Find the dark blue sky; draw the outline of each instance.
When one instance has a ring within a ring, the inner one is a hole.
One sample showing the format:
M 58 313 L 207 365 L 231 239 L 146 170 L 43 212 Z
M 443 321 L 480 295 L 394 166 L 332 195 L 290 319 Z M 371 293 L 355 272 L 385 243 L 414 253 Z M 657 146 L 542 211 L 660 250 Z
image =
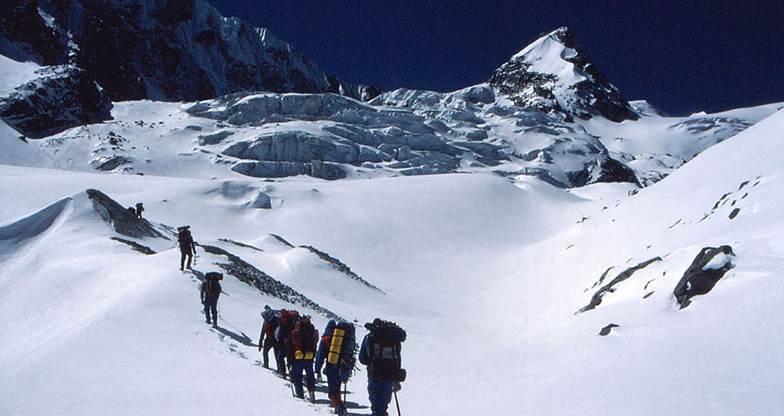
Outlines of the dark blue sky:
M 352 83 L 371 83 L 388 90 L 402 87 L 443 91 L 451 91 L 487 81 L 494 70 L 541 34 L 563 26 L 571 28 L 577 41 L 611 83 L 619 87 L 628 99 L 646 99 L 670 115 L 682 115 L 697 111 L 713 112 L 767 103 L 784 101 L 784 1 L 657 1 L 653 0 L 601 1 L 556 1 L 370 0 L 348 1 L 311 0 L 209 0 L 224 15 L 237 17 L 259 27 L 266 27 L 276 36 L 291 44 L 325 71 Z

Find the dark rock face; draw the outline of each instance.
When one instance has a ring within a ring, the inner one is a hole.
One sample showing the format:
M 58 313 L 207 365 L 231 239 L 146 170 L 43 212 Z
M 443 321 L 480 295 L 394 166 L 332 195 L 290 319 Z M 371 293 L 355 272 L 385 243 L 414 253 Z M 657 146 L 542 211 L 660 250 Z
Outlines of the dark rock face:
M 7 0 L 0 3 L 0 54 L 20 62 L 32 61 L 42 65 L 59 65 L 67 63 L 68 53 L 68 41 L 67 37 L 48 25 L 38 11 L 38 2 L 34 0 Z
M 88 196 L 93 202 L 93 206 L 104 220 L 110 222 L 115 231 L 122 235 L 133 238 L 143 238 L 147 237 L 156 238 L 167 238 L 155 229 L 152 226 L 146 219 L 140 219 L 104 193 L 94 189 L 87 189 Z
M 291 46 L 275 38 L 264 29 L 255 28 L 235 18 L 226 19 L 204 0 L 152 0 L 143 2 L 124 0 L 11 0 L 0 5 L 0 51 L 8 51 L 8 56 L 33 57 L 41 65 L 71 63 L 83 69 L 104 88 L 114 101 L 148 99 L 170 101 L 196 101 L 239 91 L 307 92 L 312 93 L 333 92 L 359 99 L 370 99 L 381 93 L 377 88 L 369 86 L 352 86 L 326 74 Z M 49 24 L 39 15 L 38 8 L 55 20 Z
M 496 70 L 491 77 L 489 83 L 501 93 L 512 99 L 517 106 L 531 108 L 550 113 L 562 115 L 568 122 L 574 117 L 588 119 L 600 115 L 610 120 L 618 122 L 628 119 L 635 120 L 639 118 L 618 89 L 607 81 L 604 76 L 576 43 L 571 31 L 565 27 L 552 32 L 534 43 Z M 544 67 L 537 66 L 539 61 L 551 61 L 558 60 L 557 64 L 565 65 L 575 75 L 570 79 L 562 79 L 563 74 L 542 72 Z M 562 51 L 558 56 L 552 55 L 553 47 L 538 47 L 546 42 L 555 43 Z
M 717 248 L 713 247 L 704 247 L 694 260 L 674 289 L 674 295 L 683 309 L 691 303 L 690 299 L 694 296 L 707 294 L 711 291 L 719 280 L 725 275 L 727 271 L 734 267 L 729 257 L 735 255 L 732 249 L 728 244 Z
M 104 92 L 84 70 L 70 65 L 65 66 L 47 67 L 37 71 L 40 78 L 19 86 L 8 97 L 0 98 L 0 118 L 21 133 L 32 138 L 41 138 L 76 126 L 110 120 L 112 104 Z

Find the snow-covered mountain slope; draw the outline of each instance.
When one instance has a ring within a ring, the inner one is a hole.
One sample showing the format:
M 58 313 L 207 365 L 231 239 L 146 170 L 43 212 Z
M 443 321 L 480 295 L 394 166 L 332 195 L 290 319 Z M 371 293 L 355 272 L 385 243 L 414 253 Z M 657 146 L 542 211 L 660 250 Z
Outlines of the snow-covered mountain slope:
M 784 407 L 777 385 L 784 362 L 774 351 L 782 342 L 782 248 L 781 141 L 784 131 L 782 111 L 708 149 L 663 180 L 628 197 L 629 184 L 597 184 L 567 191 L 527 176 L 514 183 L 492 174 L 416 176 L 326 182 L 305 177 L 260 181 L 179 158 L 170 169 L 206 179 L 59 171 L 0 165 L 0 193 L 13 196 L 0 204 L 0 312 L 5 318 L 0 337 L 8 342 L 0 354 L 0 383 L 0 410 L 5 414 L 229 413 L 260 414 L 329 414 L 322 390 L 317 407 L 292 399 L 286 383 L 258 366 L 256 344 L 264 304 L 312 313 L 320 330 L 326 323 L 326 314 L 276 298 L 236 279 L 220 266 L 228 257 L 199 250 L 195 274 L 181 274 L 174 241 L 126 238 L 153 247 L 158 254 L 144 255 L 110 237 L 122 237 L 96 210 L 84 189 L 100 189 L 124 206 L 143 201 L 154 224 L 190 225 L 198 242 L 233 254 L 335 314 L 362 323 L 377 316 L 397 321 L 409 332 L 402 358 L 409 375 L 399 396 L 402 412 L 409 414 L 640 414 L 662 415 L 688 411 L 695 414 L 778 414 Z M 690 307 L 680 310 L 671 292 L 702 247 L 726 245 L 733 247 L 732 268 L 708 295 L 694 297 Z M 220 330 L 209 330 L 199 312 L 197 285 L 202 272 L 225 271 Z M 348 385 L 351 414 L 368 414 L 364 372 L 357 373 Z M 600 287 L 626 270 L 660 256 L 615 286 L 595 309 L 580 313 Z M 304 245 L 311 246 L 339 260 L 381 292 L 348 277 Z M 259 189 L 271 196 L 271 210 L 249 207 Z M 606 338 L 597 335 L 607 324 L 618 324 Z

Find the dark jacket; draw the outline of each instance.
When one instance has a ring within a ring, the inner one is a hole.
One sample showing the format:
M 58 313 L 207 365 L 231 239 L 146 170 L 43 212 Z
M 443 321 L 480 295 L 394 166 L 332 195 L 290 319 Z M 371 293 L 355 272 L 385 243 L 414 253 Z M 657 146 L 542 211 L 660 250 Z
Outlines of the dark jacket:
M 178 235 L 178 240 L 180 247 L 181 252 L 188 253 L 195 253 L 194 246 L 194 241 L 190 232 L 188 229 L 180 231 Z
M 209 297 L 213 297 L 216 299 L 219 297 L 222 290 L 220 283 L 215 279 L 207 279 L 202 282 L 200 291 L 202 303 Z

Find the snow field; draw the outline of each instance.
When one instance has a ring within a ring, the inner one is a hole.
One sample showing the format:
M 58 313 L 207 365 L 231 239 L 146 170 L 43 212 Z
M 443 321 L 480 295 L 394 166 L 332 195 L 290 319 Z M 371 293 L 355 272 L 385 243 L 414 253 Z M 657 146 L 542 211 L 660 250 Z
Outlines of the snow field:
M 13 247 L 1 246 L 0 281 L 5 288 L 0 296 L 0 339 L 9 340 L 0 355 L 0 382 L 14 387 L 0 393 L 0 411 L 9 414 L 190 414 L 206 409 L 215 414 L 326 414 L 330 410 L 291 399 L 285 383 L 259 367 L 256 347 L 264 305 L 310 311 L 259 294 L 256 290 L 226 275 L 219 331 L 207 327 L 200 312 L 197 277 L 177 270 L 179 255 L 174 241 L 161 245 L 159 255 L 145 256 L 107 238 L 115 234 L 91 209 L 83 189 L 98 188 L 124 205 L 144 201 L 149 219 L 173 226 L 190 224 L 197 242 L 223 247 L 334 312 L 362 324 L 378 316 L 399 322 L 410 335 L 403 347 L 403 364 L 410 375 L 399 395 L 403 414 L 641 414 L 773 414 L 780 412 L 782 323 L 782 227 L 777 215 L 784 207 L 779 162 L 784 118 L 781 112 L 705 152 L 663 181 L 629 198 L 627 186 L 598 185 L 567 193 L 529 178 L 514 184 L 490 174 L 452 175 L 327 182 L 302 177 L 270 182 L 226 176 L 208 180 L 79 173 L 1 166 L 0 194 L 15 196 L 0 204 L 0 230 L 64 197 L 74 198 L 46 230 Z M 702 246 L 731 244 L 736 265 L 709 295 L 694 298 L 690 307 L 679 311 L 671 291 Z M 576 315 L 598 289 L 626 269 L 657 256 L 663 257 L 615 287 L 596 309 Z M 381 294 L 347 278 L 301 247 L 309 244 L 334 256 L 387 294 Z M 364 370 L 349 383 L 349 400 L 367 407 Z M 271 211 L 244 208 L 256 189 L 268 192 L 274 202 Z M 199 252 L 196 268 L 201 273 L 215 270 L 223 258 Z M 620 325 L 606 338 L 597 333 L 609 323 Z M 223 242 L 222 237 L 255 246 L 264 252 Z M 327 318 L 314 315 L 315 326 L 322 332 Z M 296 247 L 288 247 L 270 235 L 278 235 Z M 369 409 L 353 408 L 352 414 L 369 414 Z M 610 266 L 605 282 L 594 285 Z

